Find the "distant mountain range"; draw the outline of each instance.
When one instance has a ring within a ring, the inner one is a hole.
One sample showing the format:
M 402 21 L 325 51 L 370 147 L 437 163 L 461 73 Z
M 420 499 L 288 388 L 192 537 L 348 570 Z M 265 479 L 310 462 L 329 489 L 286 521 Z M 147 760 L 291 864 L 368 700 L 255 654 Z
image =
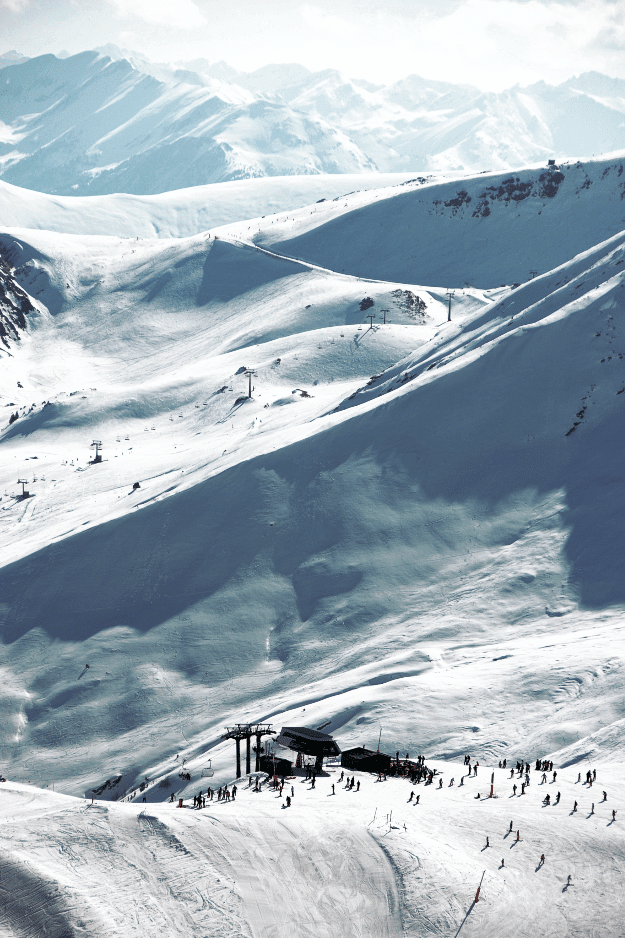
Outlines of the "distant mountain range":
M 0 56 L 0 178 L 13 184 L 55 194 L 155 193 L 208 183 L 263 176 L 382 172 L 474 172 L 512 168 L 553 158 L 600 155 L 625 147 L 625 81 L 590 72 L 554 87 L 545 83 L 488 94 L 473 86 L 431 81 L 412 75 L 387 87 L 349 78 L 332 69 L 314 73 L 298 64 L 269 65 L 250 73 L 238 72 L 225 63 L 195 60 L 170 66 L 154 64 L 138 54 L 108 46 L 64 58 L 46 55 L 28 59 L 13 51 Z

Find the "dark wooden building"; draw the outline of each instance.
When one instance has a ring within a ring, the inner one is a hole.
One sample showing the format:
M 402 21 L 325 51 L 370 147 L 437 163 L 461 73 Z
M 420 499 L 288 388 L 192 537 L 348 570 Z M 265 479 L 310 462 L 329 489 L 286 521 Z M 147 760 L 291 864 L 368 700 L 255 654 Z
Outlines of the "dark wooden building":
M 388 773 L 390 769 L 391 761 L 391 757 L 383 753 L 366 749 L 367 748 L 357 747 L 343 752 L 341 756 L 341 766 L 346 769 L 377 773 L 381 772 Z
M 262 755 L 260 758 L 260 770 L 271 776 L 276 775 L 286 777 L 292 775 L 293 763 L 285 758 L 279 757 L 275 757 L 271 755 Z

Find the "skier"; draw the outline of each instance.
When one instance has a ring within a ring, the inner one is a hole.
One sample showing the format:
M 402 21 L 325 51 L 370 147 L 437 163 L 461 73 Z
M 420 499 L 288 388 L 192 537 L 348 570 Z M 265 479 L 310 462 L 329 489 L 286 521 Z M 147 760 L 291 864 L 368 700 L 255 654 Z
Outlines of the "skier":
M 520 839 L 520 832 L 518 828 L 517 830 L 516 837 L 516 838 L 517 843 Z
M 616 811 L 614 808 L 612 811 L 612 821 L 615 821 L 616 817 Z
M 412 802 L 413 797 L 415 793 L 413 789 L 410 794 L 410 796 L 408 800 L 408 803 Z
M 558 804 L 560 800 L 561 794 L 559 791 L 556 796 L 555 803 L 556 804 Z
M 607 801 L 607 792 L 605 791 L 603 791 L 603 800 L 604 802 Z
M 357 783 L 356 789 L 358 793 L 360 790 L 360 780 L 358 780 Z
M 487 849 L 490 845 L 489 842 L 489 838 L 487 835 L 486 840 L 486 847 Z
M 541 854 L 539 866 L 542 866 L 545 862 L 545 855 L 543 854 Z
M 333 782 L 332 787 L 332 795 L 335 795 L 335 786 Z
M 577 811 L 578 803 L 575 799 L 573 809 L 573 813 L 575 813 Z
M 286 798 L 286 806 L 288 809 L 291 805 L 291 797 L 287 795 Z
M 513 824 L 512 819 L 510 822 L 509 829 L 508 833 L 512 832 Z
M 505 865 L 504 859 L 502 857 L 501 862 L 501 867 L 503 868 Z

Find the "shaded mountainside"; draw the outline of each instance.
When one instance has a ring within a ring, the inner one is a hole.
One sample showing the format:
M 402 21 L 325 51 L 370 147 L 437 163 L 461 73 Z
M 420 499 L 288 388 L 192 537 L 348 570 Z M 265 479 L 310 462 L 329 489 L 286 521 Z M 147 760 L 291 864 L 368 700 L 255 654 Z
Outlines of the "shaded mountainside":
M 362 277 L 419 282 L 459 288 L 468 284 L 484 288 L 522 282 L 547 271 L 625 228 L 625 153 L 611 159 L 570 162 L 548 167 L 523 169 L 513 174 L 484 174 L 442 183 L 424 178 L 375 198 L 348 197 L 335 208 L 300 213 L 298 228 L 259 221 L 250 232 L 256 242 L 286 254 Z
M 20 341 L 20 335 L 27 327 L 27 316 L 36 311 L 31 298 L 16 281 L 10 266 L 0 252 L 0 340 L 7 349 L 11 347 L 11 340 Z

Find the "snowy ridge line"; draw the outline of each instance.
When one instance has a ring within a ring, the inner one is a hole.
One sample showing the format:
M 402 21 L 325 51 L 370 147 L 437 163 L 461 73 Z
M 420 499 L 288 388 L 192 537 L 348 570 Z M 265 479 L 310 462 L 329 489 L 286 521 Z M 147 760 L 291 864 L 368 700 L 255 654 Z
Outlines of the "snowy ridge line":
M 222 234 L 214 234 L 215 238 L 241 247 L 252 248 L 269 257 L 287 261 L 306 268 L 312 270 L 346 279 L 351 282 L 374 283 L 387 284 L 391 283 L 395 286 L 399 286 L 393 281 L 389 281 L 358 277 L 337 271 L 333 269 L 316 264 L 291 256 L 267 249 L 253 242 L 231 236 L 225 236 Z
M 470 363 L 478 356 L 491 350 L 502 340 L 523 334 L 528 330 L 545 326 L 567 316 L 583 305 L 583 300 L 593 291 L 592 301 L 597 301 L 617 287 L 622 287 L 623 272 L 618 272 L 605 280 L 605 271 L 599 271 L 599 265 L 612 263 L 617 266 L 625 262 L 625 230 L 577 256 L 571 261 L 542 275 L 511 291 L 489 309 L 488 313 L 452 326 L 453 336 L 435 344 L 444 351 L 441 357 L 440 351 L 429 354 L 425 347 L 419 354 L 420 362 L 415 366 L 414 358 L 400 363 L 377 377 L 375 389 L 360 388 L 354 397 L 340 405 L 340 409 L 360 405 L 363 399 L 370 399 L 400 388 L 389 387 L 389 381 L 394 379 L 402 384 L 424 376 L 435 367 L 437 373 L 429 377 L 434 378 L 449 365 L 459 366 L 462 362 Z M 543 286 L 548 292 L 530 305 L 525 305 L 524 296 L 540 291 Z M 552 287 L 553 281 L 565 271 L 564 284 Z M 577 290 L 580 285 L 585 287 L 585 291 L 571 298 L 572 291 Z M 595 277 L 595 282 L 588 280 L 589 275 Z M 505 318 L 500 314 L 508 307 Z

